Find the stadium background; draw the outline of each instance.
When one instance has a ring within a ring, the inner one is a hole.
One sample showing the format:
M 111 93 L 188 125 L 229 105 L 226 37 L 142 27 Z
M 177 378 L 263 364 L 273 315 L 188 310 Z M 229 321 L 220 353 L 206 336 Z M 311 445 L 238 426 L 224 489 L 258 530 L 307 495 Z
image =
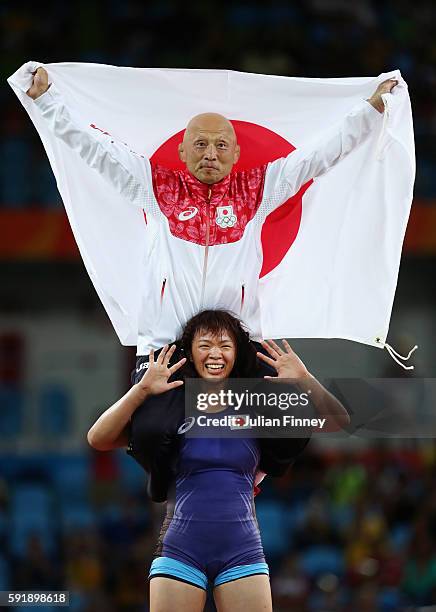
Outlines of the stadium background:
M 146 498 L 143 473 L 124 452 L 95 453 L 86 444 L 86 431 L 99 413 L 127 389 L 135 351 L 120 346 L 78 256 L 44 150 L 28 118 L 4 80 L 25 61 L 76 61 L 150 67 L 222 68 L 285 75 L 322 77 L 372 75 L 398 67 L 408 82 L 413 106 L 417 156 L 417 178 L 412 214 L 407 233 L 389 339 L 399 351 L 419 343 L 413 376 L 432 377 L 435 360 L 436 173 L 434 139 L 436 129 L 435 6 L 431 1 L 311 0 L 304 2 L 195 2 L 126 0 L 41 2 L 3 0 L 0 6 L 1 27 L 0 248 L 0 589 L 65 589 L 70 591 L 72 611 L 136 612 L 148 609 L 146 575 L 163 510 Z M 346 441 L 313 442 L 286 479 L 266 481 L 256 505 L 271 573 L 275 611 L 385 611 L 428 609 L 436 600 L 436 447 L 433 440 L 369 440 L 355 436 Z M 298 341 L 291 342 L 316 376 L 404 376 L 385 352 L 344 341 Z

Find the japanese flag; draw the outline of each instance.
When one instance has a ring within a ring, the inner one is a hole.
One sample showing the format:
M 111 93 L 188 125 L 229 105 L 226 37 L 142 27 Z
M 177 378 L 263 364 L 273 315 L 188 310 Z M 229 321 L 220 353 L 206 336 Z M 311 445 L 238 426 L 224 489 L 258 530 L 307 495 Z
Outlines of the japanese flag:
M 45 65 L 49 75 L 83 124 L 106 130 L 144 156 L 160 155 L 160 163 L 180 163 L 165 144 L 181 132 L 191 117 L 205 111 L 219 112 L 233 121 L 241 147 L 240 167 L 256 166 L 271 161 L 311 142 L 315 143 L 358 102 L 369 97 L 381 81 L 393 76 L 400 82 L 393 92 L 384 96 L 386 109 L 380 129 L 331 170 L 306 186 L 296 199 L 279 208 L 266 220 L 262 233 L 263 263 L 259 287 L 261 325 L 264 338 L 301 337 L 344 338 L 383 348 L 385 343 L 396 286 L 402 245 L 411 204 L 415 169 L 412 118 L 407 86 L 398 70 L 374 77 L 320 79 L 284 77 L 211 70 L 180 70 L 124 68 L 93 64 L 63 63 Z M 139 280 L 144 262 L 143 220 L 141 211 L 128 205 L 110 186 L 97 182 L 94 171 L 76 160 L 76 155 L 51 134 L 26 92 L 30 85 L 29 70 L 42 64 L 31 62 L 21 68 L 8 80 L 36 126 L 49 157 L 83 260 L 119 337 L 123 344 L 136 344 L 141 297 Z M 232 224 L 232 210 L 220 211 L 219 223 Z

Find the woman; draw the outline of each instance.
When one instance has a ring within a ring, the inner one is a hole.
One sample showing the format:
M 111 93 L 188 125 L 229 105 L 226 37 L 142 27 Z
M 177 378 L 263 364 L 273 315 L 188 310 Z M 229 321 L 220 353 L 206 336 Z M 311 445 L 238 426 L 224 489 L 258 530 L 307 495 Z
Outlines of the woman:
M 213 582 L 215 601 L 219 612 L 249 610 L 254 612 L 272 610 L 268 572 L 254 510 L 253 486 L 263 475 L 259 474 L 260 446 L 256 439 L 226 438 L 211 439 L 191 438 L 179 435 L 175 478 L 168 495 L 167 514 L 162 528 L 156 557 L 150 569 L 150 603 L 152 612 L 164 612 L 172 610 L 195 612 L 204 608 L 208 578 Z M 253 376 L 260 360 L 275 369 L 278 378 L 294 379 L 301 390 L 310 389 L 314 404 L 337 403 L 310 374 L 285 340 L 282 348 L 274 342 L 263 342 L 262 346 L 269 356 L 255 350 L 240 322 L 228 313 L 221 311 L 206 311 L 194 317 L 187 324 L 180 342 L 186 356 L 169 366 L 177 346 L 164 347 L 156 358 L 152 351 L 147 371 L 125 396 L 105 412 L 88 432 L 88 440 L 95 449 L 106 450 L 127 445 L 129 441 L 129 422 L 135 411 L 156 396 L 182 387 L 184 380 L 168 380 L 183 368 L 184 374 L 219 381 L 230 377 Z

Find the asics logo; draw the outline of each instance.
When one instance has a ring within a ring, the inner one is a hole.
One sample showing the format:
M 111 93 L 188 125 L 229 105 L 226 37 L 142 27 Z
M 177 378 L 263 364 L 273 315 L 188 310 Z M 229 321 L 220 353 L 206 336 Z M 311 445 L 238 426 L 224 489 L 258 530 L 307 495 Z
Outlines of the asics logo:
M 188 417 L 182 424 L 178 429 L 177 432 L 180 435 L 185 433 L 191 429 L 195 422 L 195 418 L 193 417 Z
M 190 219 L 194 217 L 198 212 L 198 208 L 194 206 L 188 208 L 180 213 L 179 212 L 178 219 L 181 221 L 185 221 Z
M 148 361 L 140 364 L 138 368 L 136 368 L 136 372 L 139 373 L 141 371 L 149 368 L 149 363 Z M 167 364 L 170 365 L 170 362 Z

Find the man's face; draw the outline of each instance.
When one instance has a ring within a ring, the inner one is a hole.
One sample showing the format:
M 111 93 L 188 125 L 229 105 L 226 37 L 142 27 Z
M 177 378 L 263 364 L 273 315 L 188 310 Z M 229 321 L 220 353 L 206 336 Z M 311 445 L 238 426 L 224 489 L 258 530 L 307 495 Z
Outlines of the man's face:
M 239 158 L 240 151 L 232 124 L 223 116 L 213 113 L 206 113 L 195 117 L 189 122 L 185 132 L 183 141 L 179 146 L 179 155 L 181 160 L 186 163 L 188 170 L 200 181 L 207 184 L 213 184 L 218 182 L 228 175 Z

